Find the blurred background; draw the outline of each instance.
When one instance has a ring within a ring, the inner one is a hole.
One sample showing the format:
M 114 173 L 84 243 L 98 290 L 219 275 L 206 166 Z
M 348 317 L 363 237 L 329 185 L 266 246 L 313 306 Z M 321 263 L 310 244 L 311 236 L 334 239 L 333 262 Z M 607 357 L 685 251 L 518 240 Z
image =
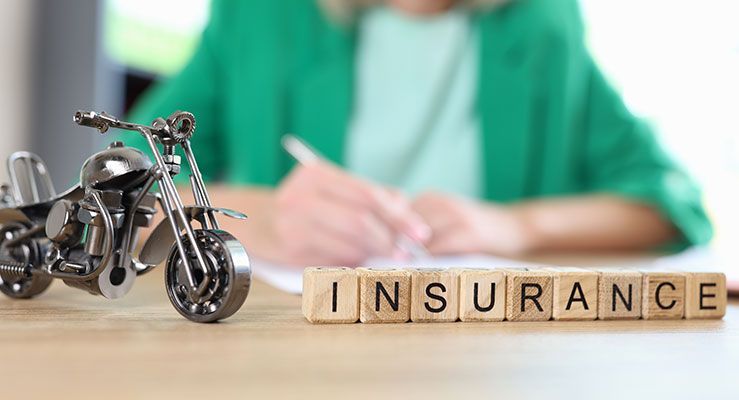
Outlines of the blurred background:
M 82 161 L 106 143 L 89 130 L 77 128 L 72 122 L 73 111 L 84 108 L 107 111 L 115 115 L 123 115 L 137 97 L 154 81 L 177 71 L 188 59 L 208 18 L 210 0 L 3 0 L 0 16 L 0 50 L 4 56 L 0 62 L 0 106 L 3 122 L 0 156 L 3 160 L 12 151 L 24 149 L 39 153 L 48 163 L 58 190 L 71 185 L 76 179 Z M 699 6 L 693 2 L 664 0 L 580 0 L 587 28 L 587 42 L 597 61 L 633 111 L 647 120 L 655 127 L 664 143 L 702 184 L 707 207 L 716 227 L 713 248 L 730 249 L 739 236 L 739 125 L 739 5 L 736 0 L 703 0 Z M 7 179 L 2 167 L 0 179 Z

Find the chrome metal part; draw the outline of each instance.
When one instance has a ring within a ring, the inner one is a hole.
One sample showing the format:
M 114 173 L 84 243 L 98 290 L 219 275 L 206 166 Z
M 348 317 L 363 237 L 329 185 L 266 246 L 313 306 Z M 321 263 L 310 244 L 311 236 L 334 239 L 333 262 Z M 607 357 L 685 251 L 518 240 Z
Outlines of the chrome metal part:
M 64 263 L 69 261 L 63 258 L 60 251 L 55 251 L 49 254 L 45 263 L 45 269 L 46 273 L 54 277 L 63 279 L 66 281 L 90 281 L 98 277 L 109 265 L 114 253 L 115 235 L 115 228 L 111 217 L 104 204 L 99 192 L 92 192 L 92 197 L 97 206 L 101 210 L 100 217 L 103 222 L 103 253 L 99 261 L 91 268 L 86 268 L 84 273 L 70 272 L 59 269 Z
M 189 282 L 187 277 L 188 263 L 182 260 L 175 246 L 171 250 L 167 262 L 165 277 L 167 293 L 175 309 L 186 318 L 195 322 L 214 322 L 228 317 L 235 313 L 243 304 L 249 292 L 251 281 L 251 270 L 250 261 L 245 249 L 234 237 L 225 231 L 215 230 L 195 230 L 197 245 L 215 274 L 209 279 L 201 275 L 196 276 L 197 283 L 206 282 L 206 290 L 197 301 L 193 301 L 189 295 Z M 192 248 L 187 237 L 183 236 L 183 240 L 188 248 Z M 188 257 L 194 258 L 194 254 L 188 252 Z
M 131 264 L 131 254 L 132 248 L 136 246 L 137 230 L 134 228 L 135 224 L 135 217 L 138 212 L 139 207 L 147 196 L 148 191 L 150 190 L 156 180 L 153 176 L 150 176 L 145 184 L 140 190 L 138 195 L 134 198 L 132 203 L 128 206 L 128 210 L 125 217 L 124 228 L 121 238 L 120 248 L 124 250 L 119 255 L 118 267 L 124 269 Z
M 180 226 L 184 229 L 185 235 L 188 239 L 190 243 L 195 243 L 194 231 L 185 214 L 182 202 L 178 194 L 171 176 L 165 173 L 160 176 L 159 183 L 164 195 L 164 199 L 169 209 L 173 210 L 175 215 L 179 218 Z M 191 295 L 195 298 L 202 296 L 206 288 L 206 281 L 196 286 L 193 275 L 195 268 L 191 265 L 191 261 L 196 261 L 196 266 L 204 275 L 206 279 L 209 278 L 211 273 L 198 247 L 193 245 L 190 249 L 194 255 L 194 260 L 187 259 L 183 251 L 184 246 L 177 246 L 183 260 L 189 266 L 187 270 L 188 278 L 191 284 Z M 153 140 L 153 136 L 146 131 L 142 129 L 142 132 L 147 140 L 151 149 L 157 149 Z M 163 166 L 165 165 L 161 155 L 157 152 L 153 153 L 158 165 Z M 176 235 L 176 240 L 180 242 L 180 237 Z
M 123 190 L 137 186 L 147 179 L 147 172 L 152 166 L 151 160 L 140 150 L 130 147 L 109 146 L 108 148 L 93 155 L 84 162 L 80 172 L 80 185 L 85 188 L 91 187 L 98 189 L 113 188 Z
M 12 246 L 7 245 L 10 241 L 19 237 L 29 230 L 28 225 L 20 222 L 8 222 L 0 225 L 0 292 L 12 298 L 28 298 L 33 297 L 45 291 L 52 282 L 52 278 L 43 274 L 41 270 L 34 269 L 34 267 L 40 265 L 42 261 L 42 243 L 32 239 L 25 240 Z
M 105 206 L 99 193 L 93 192 L 93 198 L 101 212 L 101 216 L 104 224 L 103 252 L 102 259 L 96 270 L 107 268 L 113 255 L 114 249 L 114 227 L 112 219 Z M 90 275 L 95 278 L 95 270 Z
M 181 144 L 190 139 L 194 133 L 196 126 L 194 114 L 187 112 L 177 111 L 169 116 L 166 121 L 167 125 L 170 126 L 172 138 L 177 142 Z
M 87 264 L 83 264 L 66 261 L 61 261 L 59 264 L 59 270 L 66 272 L 85 273 L 89 268 Z
M 15 202 L 12 189 L 10 185 L 6 184 L 0 184 L 0 208 L 10 207 L 14 206 Z
M 95 295 L 100 295 L 109 299 L 116 299 L 122 297 L 129 292 L 135 282 L 136 273 L 132 267 L 120 268 L 114 262 L 109 264 L 106 268 L 101 268 L 101 273 L 94 279 L 79 280 L 63 279 L 66 285 L 83 290 Z M 66 268 L 73 268 L 76 266 L 68 264 L 63 266 Z
M 31 270 L 31 266 L 27 264 L 20 262 L 8 260 L 0 260 L 0 279 L 6 280 L 22 278 L 28 278 L 32 276 Z
M 165 145 L 173 145 L 179 143 L 183 140 L 189 140 L 192 136 L 195 130 L 195 117 L 189 112 L 178 111 L 172 114 L 166 119 L 162 118 L 158 118 L 149 126 L 122 121 L 104 112 L 98 113 L 91 111 L 79 111 L 75 113 L 74 122 L 82 126 L 86 126 L 96 128 L 101 133 L 105 133 L 110 128 L 117 128 L 126 130 L 137 131 L 146 130 L 161 143 Z
M 87 233 L 85 241 L 85 252 L 93 256 L 102 256 L 104 253 L 104 229 L 102 226 L 92 225 L 88 225 L 87 229 Z
M 211 201 L 205 187 L 204 181 L 197 165 L 197 163 L 189 141 L 189 139 L 182 144 L 183 150 L 189 163 L 192 167 L 191 176 L 191 185 L 194 196 L 197 205 L 208 207 L 212 207 Z M 220 227 L 217 220 L 212 212 L 207 212 L 207 218 L 209 223 L 213 229 L 219 229 Z
M 121 123 L 118 119 L 104 112 L 99 114 L 93 111 L 85 112 L 79 111 L 74 114 L 74 122 L 80 125 L 91 127 L 98 129 L 101 134 L 106 132 L 112 126 L 117 126 Z
M 48 171 L 47 167 L 41 158 L 35 154 L 24 151 L 19 151 L 10 155 L 7 162 L 8 173 L 10 177 L 13 196 L 16 204 L 20 205 L 37 203 L 55 197 L 56 193 Z M 25 185 L 30 192 L 30 198 L 24 195 L 22 189 Z M 23 173 L 16 167 L 20 164 L 24 166 Z M 41 179 L 43 186 L 38 186 L 37 177 Z M 43 189 L 45 195 L 43 198 L 39 189 Z
M 81 207 L 78 212 L 77 216 L 80 222 L 87 224 L 99 226 L 103 226 L 104 222 L 102 218 L 100 213 L 96 211 L 92 211 L 86 208 Z M 121 227 L 123 224 L 125 216 L 122 212 L 112 213 L 108 212 L 111 217 L 113 224 L 116 229 Z
M 52 207 L 49 212 L 46 220 L 45 229 L 46 236 L 51 240 L 56 243 L 67 246 L 72 246 L 81 240 L 82 232 L 84 225 L 77 220 L 76 204 L 68 200 L 63 199 L 56 202 Z
M 181 156 L 174 154 L 163 154 L 162 156 L 165 163 L 169 165 L 174 164 L 178 166 L 182 165 L 181 164 Z
M 150 234 L 141 251 L 139 257 L 142 262 L 149 264 L 158 264 L 165 260 L 169 251 L 169 247 L 163 247 L 163 245 L 168 246 L 177 241 L 170 222 L 170 218 L 168 215 Z M 247 216 L 240 212 L 224 208 L 207 207 L 197 206 L 185 207 L 185 212 L 188 217 L 188 221 L 197 220 L 199 217 L 207 212 L 216 213 L 232 218 L 240 220 L 246 220 Z

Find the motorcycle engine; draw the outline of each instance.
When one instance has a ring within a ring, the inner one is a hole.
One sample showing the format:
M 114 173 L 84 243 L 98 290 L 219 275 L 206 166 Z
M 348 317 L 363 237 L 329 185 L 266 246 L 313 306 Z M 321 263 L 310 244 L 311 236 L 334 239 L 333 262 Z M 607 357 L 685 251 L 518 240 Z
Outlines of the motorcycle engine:
M 114 142 L 104 150 L 92 155 L 83 165 L 80 174 L 80 185 L 85 191 L 85 197 L 77 202 L 59 200 L 52 207 L 46 222 L 46 235 L 53 243 L 55 253 L 64 261 L 67 268 L 82 266 L 86 269 L 97 267 L 105 269 L 96 277 L 88 280 L 64 280 L 67 285 L 109 298 L 119 298 L 128 292 L 132 286 L 136 275 L 132 260 L 128 256 L 135 248 L 139 229 L 150 225 L 155 209 L 156 196 L 149 193 L 143 194 L 140 204 L 132 211 L 133 204 L 149 176 L 149 171 L 153 164 L 145 154 L 137 149 L 125 146 L 120 142 Z M 113 235 L 109 240 L 113 251 L 107 265 L 99 265 L 106 251 L 106 237 L 103 213 L 109 215 L 112 223 Z M 106 210 L 101 210 L 93 199 L 93 194 L 98 195 Z M 130 211 L 131 221 L 126 220 Z M 127 256 L 127 260 L 120 259 Z

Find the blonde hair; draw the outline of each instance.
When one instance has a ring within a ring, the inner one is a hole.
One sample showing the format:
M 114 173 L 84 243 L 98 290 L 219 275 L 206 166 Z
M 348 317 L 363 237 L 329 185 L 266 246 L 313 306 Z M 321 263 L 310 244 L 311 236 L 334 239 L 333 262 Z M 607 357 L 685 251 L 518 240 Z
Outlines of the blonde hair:
M 331 19 L 337 22 L 345 24 L 353 21 L 358 11 L 362 8 L 370 6 L 383 4 L 386 0 L 318 0 L 318 1 L 326 15 Z M 476 9 L 480 9 L 493 8 L 509 0 L 455 0 L 464 7 Z

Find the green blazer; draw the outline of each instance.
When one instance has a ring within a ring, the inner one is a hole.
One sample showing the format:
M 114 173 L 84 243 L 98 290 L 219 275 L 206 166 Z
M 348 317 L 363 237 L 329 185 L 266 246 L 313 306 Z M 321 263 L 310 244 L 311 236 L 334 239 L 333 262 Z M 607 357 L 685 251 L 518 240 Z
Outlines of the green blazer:
M 481 121 L 484 192 L 487 200 L 506 203 L 530 198 L 592 192 L 611 193 L 653 204 L 682 231 L 681 245 L 707 243 L 713 233 L 701 203 L 701 194 L 692 180 L 665 154 L 648 127 L 629 112 L 597 67 L 584 47 L 583 28 L 576 0 L 513 0 L 509 4 L 478 14 L 473 18 L 480 36 L 478 111 Z M 281 135 L 290 131 L 300 135 L 336 164 L 343 164 L 345 137 L 352 110 L 354 59 L 357 36 L 355 28 L 330 22 L 314 0 L 214 0 L 210 22 L 193 57 L 183 70 L 149 92 L 133 111 L 132 119 L 143 123 L 180 109 L 195 113 L 198 128 L 192 140 L 205 179 L 242 184 L 275 185 L 293 165 L 278 143 Z

